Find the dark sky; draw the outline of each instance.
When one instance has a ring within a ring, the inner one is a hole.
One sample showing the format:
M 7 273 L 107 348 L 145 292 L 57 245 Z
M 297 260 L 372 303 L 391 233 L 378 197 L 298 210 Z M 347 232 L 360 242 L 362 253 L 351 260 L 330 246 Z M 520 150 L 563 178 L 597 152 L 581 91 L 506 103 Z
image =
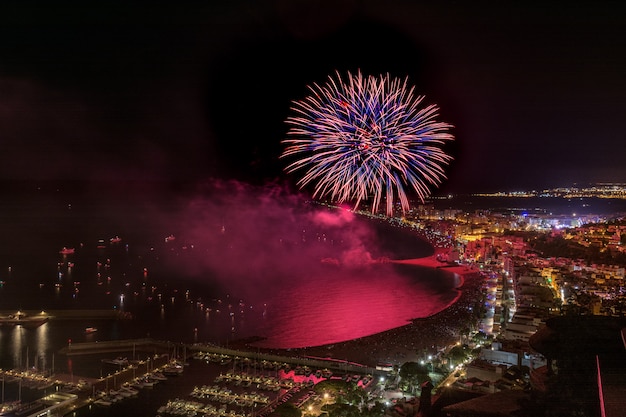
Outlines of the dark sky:
M 336 70 L 407 77 L 427 102 L 439 104 L 442 120 L 454 125 L 455 144 L 447 149 L 455 159 L 439 192 L 466 192 L 538 188 L 599 181 L 626 182 L 626 35 L 626 7 L 620 2 L 544 2 L 540 5 L 524 2 L 302 0 L 246 1 L 130 4 L 123 2 L 3 2 L 0 6 L 0 180 L 63 180 L 67 179 L 196 182 L 211 176 L 255 182 L 294 180 L 284 173 L 279 157 L 291 100 L 303 98 L 308 84 L 323 81 Z

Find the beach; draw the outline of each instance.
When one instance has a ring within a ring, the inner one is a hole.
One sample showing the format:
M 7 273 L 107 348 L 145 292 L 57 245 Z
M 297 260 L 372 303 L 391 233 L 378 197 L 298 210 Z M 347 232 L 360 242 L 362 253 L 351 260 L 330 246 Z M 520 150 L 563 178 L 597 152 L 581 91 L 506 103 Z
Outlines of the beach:
M 396 365 L 400 365 L 408 361 L 415 361 L 428 355 L 435 354 L 441 349 L 457 342 L 462 334 L 477 322 L 472 309 L 476 302 L 482 298 L 482 288 L 483 280 L 480 272 L 467 266 L 442 263 L 434 256 L 401 262 L 427 267 L 442 268 L 457 275 L 459 280 L 459 295 L 454 301 L 441 311 L 428 317 L 414 319 L 406 325 L 375 334 L 348 341 L 328 345 L 286 350 L 264 349 L 268 352 L 292 356 L 305 356 L 338 360 L 345 360 L 370 367 L 374 367 L 382 363 Z

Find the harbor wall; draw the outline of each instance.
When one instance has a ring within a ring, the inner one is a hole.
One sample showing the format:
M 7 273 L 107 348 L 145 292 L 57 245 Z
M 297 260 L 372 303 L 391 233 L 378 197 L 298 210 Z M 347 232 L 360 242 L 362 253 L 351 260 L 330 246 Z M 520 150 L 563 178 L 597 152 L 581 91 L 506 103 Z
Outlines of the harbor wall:
M 4 310 L 0 311 L 0 317 L 5 317 L 16 316 L 19 314 L 26 318 L 42 318 L 68 320 L 75 319 L 113 319 L 130 318 L 129 314 L 115 309 L 97 310 L 78 310 L 69 309 L 65 310 L 12 310 Z

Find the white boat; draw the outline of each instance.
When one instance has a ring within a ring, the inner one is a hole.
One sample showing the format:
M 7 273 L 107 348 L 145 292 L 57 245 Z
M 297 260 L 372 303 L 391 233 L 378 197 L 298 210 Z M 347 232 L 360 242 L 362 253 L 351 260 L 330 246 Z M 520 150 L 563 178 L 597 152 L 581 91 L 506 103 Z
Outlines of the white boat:
M 136 389 L 140 389 L 145 387 L 145 385 L 141 382 L 142 381 L 137 379 L 135 380 L 129 384 L 130 388 Z
M 100 405 L 103 406 L 111 406 L 112 404 L 112 402 L 105 400 L 107 399 L 101 398 L 95 401 L 94 400 L 94 404 Z
M 129 393 L 131 397 L 132 396 L 135 396 L 139 394 L 139 391 L 129 386 L 124 386 L 120 388 L 119 391 L 123 391 Z
M 115 359 L 102 359 L 102 362 L 105 363 L 121 366 L 125 366 L 129 364 L 129 362 L 127 358 L 123 358 L 119 357 Z
M 10 415 L 14 415 L 14 412 L 19 409 L 21 405 L 21 400 L 16 400 L 18 401 L 6 402 L 1 404 L 0 407 L 0 416 Z
M 158 380 L 156 380 L 148 378 L 145 378 L 140 381 L 144 388 L 145 387 L 152 387 L 158 383 Z
M 182 366 L 177 364 L 173 364 L 167 366 L 163 368 L 162 373 L 163 375 L 168 376 L 177 376 L 183 373 L 184 370 Z
M 167 379 L 167 378 L 163 373 L 156 371 L 149 374 L 148 375 L 149 378 L 161 381 L 166 381 Z
M 127 391 L 120 389 L 116 390 L 110 390 L 109 393 L 111 396 L 120 397 L 120 396 L 126 398 L 131 397 L 131 393 Z

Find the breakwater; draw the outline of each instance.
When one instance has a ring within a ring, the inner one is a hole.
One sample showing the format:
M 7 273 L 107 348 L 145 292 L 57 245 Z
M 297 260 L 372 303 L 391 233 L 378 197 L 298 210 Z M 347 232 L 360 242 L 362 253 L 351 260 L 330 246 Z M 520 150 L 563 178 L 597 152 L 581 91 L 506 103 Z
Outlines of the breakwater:
M 166 353 L 171 353 L 174 348 L 181 345 L 170 342 L 160 341 L 146 338 L 144 339 L 133 339 L 112 341 L 73 343 L 63 348 L 58 352 L 69 356 L 76 355 L 84 355 L 106 353 L 122 352 L 139 351 L 157 354 Z
M 115 309 L 95 309 L 95 310 L 79 309 L 75 310 L 71 309 L 66 310 L 0 310 L 0 317 L 21 317 L 26 319 L 43 318 L 59 320 L 73 320 L 96 319 L 121 319 L 132 318 L 131 314 Z
M 298 365 L 337 370 L 345 372 L 370 373 L 376 373 L 376 368 L 344 360 L 303 355 L 287 355 L 275 354 L 260 350 L 254 351 L 248 350 L 230 349 L 208 344 L 185 344 L 144 338 L 113 341 L 74 343 L 61 349 L 59 353 L 69 356 L 78 355 L 95 355 L 107 353 L 132 352 L 147 352 L 154 356 L 165 355 L 171 360 L 175 355 L 178 359 L 187 360 L 199 352 L 216 354 L 228 357 L 248 358 L 257 361 L 265 361 L 287 363 L 294 366 Z

